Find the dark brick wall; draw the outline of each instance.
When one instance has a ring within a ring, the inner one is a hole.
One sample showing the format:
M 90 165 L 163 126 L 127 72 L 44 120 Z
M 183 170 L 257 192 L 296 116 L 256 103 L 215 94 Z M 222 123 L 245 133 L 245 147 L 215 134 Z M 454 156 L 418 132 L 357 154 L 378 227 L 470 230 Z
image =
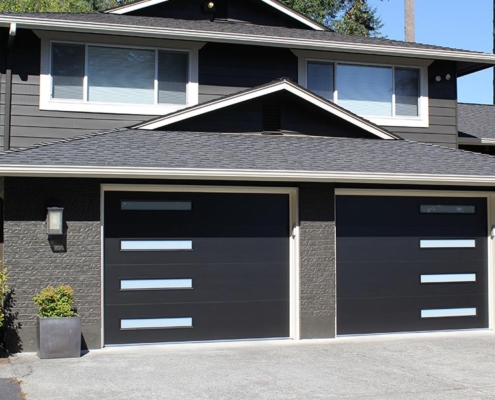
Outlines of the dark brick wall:
M 332 185 L 326 184 L 301 184 L 299 194 L 300 230 L 300 335 L 302 339 L 317 338 L 335 338 L 336 294 L 335 222 L 334 211 L 334 189 Z
M 99 182 L 94 180 L 77 179 L 53 179 L 5 178 L 4 224 L 5 242 L 4 262 L 8 270 L 10 286 L 15 289 L 16 309 L 19 314 L 18 321 L 23 325 L 19 332 L 24 351 L 34 351 L 36 344 L 35 338 L 36 308 L 32 301 L 34 294 L 46 285 L 70 284 L 74 289 L 77 309 L 82 320 L 84 340 L 89 348 L 101 348 L 101 286 Z M 66 223 L 66 252 L 59 253 L 53 252 L 46 233 L 46 209 L 50 206 L 63 206 Z

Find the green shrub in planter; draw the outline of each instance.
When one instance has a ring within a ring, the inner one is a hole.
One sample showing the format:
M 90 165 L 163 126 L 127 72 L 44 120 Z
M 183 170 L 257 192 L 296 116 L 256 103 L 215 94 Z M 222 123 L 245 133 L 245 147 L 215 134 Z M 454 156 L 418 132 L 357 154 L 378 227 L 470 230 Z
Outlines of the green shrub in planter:
M 73 289 L 67 285 L 61 285 L 56 288 L 49 286 L 41 290 L 33 299 L 34 303 L 39 307 L 38 316 L 51 318 L 72 317 L 76 314 L 74 307 Z
M 73 289 L 69 286 L 65 285 L 61 285 L 56 288 L 49 286 L 41 290 L 33 299 L 34 303 L 39 306 L 38 317 L 38 330 L 37 334 L 38 354 L 39 358 L 63 358 L 80 357 L 81 345 L 81 322 L 75 311 L 74 304 Z

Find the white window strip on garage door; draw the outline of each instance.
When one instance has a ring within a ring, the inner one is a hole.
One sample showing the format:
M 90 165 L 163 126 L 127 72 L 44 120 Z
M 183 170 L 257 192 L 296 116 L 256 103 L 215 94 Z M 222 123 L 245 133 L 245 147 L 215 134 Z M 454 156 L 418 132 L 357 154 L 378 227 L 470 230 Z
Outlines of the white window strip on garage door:
M 440 240 L 434 239 L 436 240 L 420 240 L 420 247 L 423 248 L 475 248 L 476 244 L 475 239 L 438 239 Z

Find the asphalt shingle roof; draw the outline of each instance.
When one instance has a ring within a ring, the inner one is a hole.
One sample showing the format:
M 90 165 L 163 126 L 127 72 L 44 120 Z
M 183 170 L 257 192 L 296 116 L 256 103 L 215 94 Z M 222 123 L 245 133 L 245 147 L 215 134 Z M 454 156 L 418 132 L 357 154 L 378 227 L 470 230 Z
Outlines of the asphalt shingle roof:
M 140 27 L 147 27 L 166 28 L 193 31 L 214 32 L 253 35 L 265 37 L 298 39 L 319 40 L 330 42 L 383 45 L 387 46 L 419 49 L 464 51 L 468 53 L 480 54 L 484 53 L 411 42 L 407 42 L 380 38 L 373 38 L 341 34 L 330 31 L 319 31 L 307 29 L 301 29 L 267 26 L 242 23 L 215 22 L 196 20 L 184 20 L 156 17 L 145 17 L 104 13 L 0 13 L 4 16 L 9 15 L 18 17 L 65 21 L 96 23 L 111 25 L 124 25 Z
M 495 139 L 495 105 L 490 105 L 478 104 L 458 103 L 458 121 L 459 137 L 472 138 L 486 138 Z
M 406 141 L 278 135 L 183 132 L 169 132 L 119 129 L 56 142 L 0 153 L 0 165 L 127 167 L 135 168 L 146 167 L 170 169 L 182 168 L 201 169 L 230 169 L 253 170 L 379 173 L 495 176 L 495 157 L 438 146 Z

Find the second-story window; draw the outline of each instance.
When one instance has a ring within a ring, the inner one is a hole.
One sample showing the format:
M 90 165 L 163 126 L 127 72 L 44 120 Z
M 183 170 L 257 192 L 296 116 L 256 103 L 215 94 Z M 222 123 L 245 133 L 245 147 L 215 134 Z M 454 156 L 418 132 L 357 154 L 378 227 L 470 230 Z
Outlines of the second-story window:
M 333 102 L 361 116 L 395 118 L 420 117 L 421 111 L 420 103 L 421 99 L 420 69 L 403 67 L 364 65 L 345 63 L 335 63 L 315 61 L 307 61 L 307 85 L 308 89 Z
M 90 103 L 140 105 L 187 105 L 187 99 L 188 69 L 189 69 L 188 52 L 184 51 L 138 48 L 133 48 L 65 43 L 52 43 L 51 72 L 52 79 L 51 98 L 62 101 L 72 101 Z

